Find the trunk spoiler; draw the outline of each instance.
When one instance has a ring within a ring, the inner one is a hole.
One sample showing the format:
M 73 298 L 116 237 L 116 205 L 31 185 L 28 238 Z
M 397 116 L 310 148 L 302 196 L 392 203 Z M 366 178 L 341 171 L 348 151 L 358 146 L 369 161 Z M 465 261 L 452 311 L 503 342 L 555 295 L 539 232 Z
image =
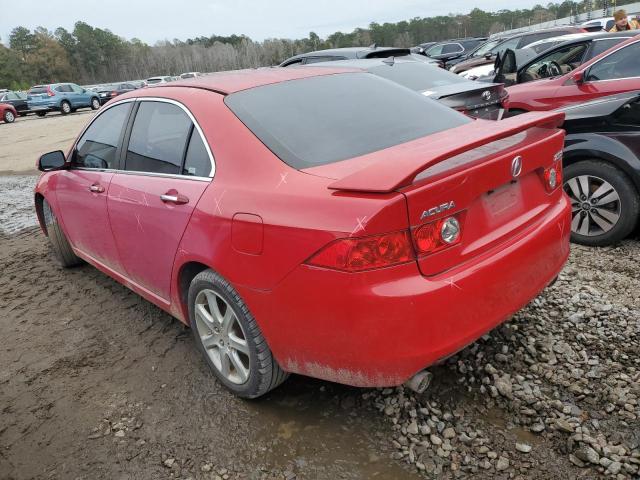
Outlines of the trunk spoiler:
M 416 175 L 427 168 L 445 160 L 488 143 L 508 137 L 534 127 L 554 129 L 560 126 L 564 120 L 564 112 L 532 112 L 497 121 L 477 120 L 472 123 L 437 133 L 387 150 L 394 150 L 393 161 L 385 160 L 376 162 L 358 171 L 328 185 L 329 189 L 335 190 L 380 193 L 387 193 L 409 185 L 413 182 Z

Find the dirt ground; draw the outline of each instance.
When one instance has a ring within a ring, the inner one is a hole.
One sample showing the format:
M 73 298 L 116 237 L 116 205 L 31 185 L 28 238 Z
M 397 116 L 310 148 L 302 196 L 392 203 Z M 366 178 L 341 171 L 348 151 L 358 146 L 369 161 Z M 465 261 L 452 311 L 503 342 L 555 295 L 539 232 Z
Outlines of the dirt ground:
M 640 245 L 636 237 L 615 248 L 597 249 L 574 247 L 570 261 L 560 279 L 515 318 L 434 369 L 435 382 L 422 397 L 402 389 L 358 389 L 296 376 L 257 402 L 237 399 L 216 383 L 194 347 L 190 332 L 170 316 L 88 265 L 66 270 L 58 267 L 36 223 L 32 207 L 32 189 L 37 177 L 25 173 L 0 176 L 0 480 L 45 479 L 77 480 L 173 478 L 215 480 L 242 479 L 418 479 L 422 478 L 545 479 L 639 478 L 640 454 Z M 51 149 L 68 146 L 91 113 L 64 117 L 19 119 L 14 125 L 0 125 L 0 161 L 13 165 Z M 18 149 L 6 132 L 13 132 L 23 143 Z M 26 131 L 41 132 L 31 139 Z
M 29 115 L 25 117 L 18 117 L 14 123 L 10 124 L 0 123 L 0 174 L 27 172 L 33 173 L 36 169 L 35 164 L 41 154 L 60 149 L 66 152 L 80 131 L 93 116 L 93 110 L 81 110 L 65 117 L 58 113 L 49 113 L 44 117 L 38 117 L 34 115 Z

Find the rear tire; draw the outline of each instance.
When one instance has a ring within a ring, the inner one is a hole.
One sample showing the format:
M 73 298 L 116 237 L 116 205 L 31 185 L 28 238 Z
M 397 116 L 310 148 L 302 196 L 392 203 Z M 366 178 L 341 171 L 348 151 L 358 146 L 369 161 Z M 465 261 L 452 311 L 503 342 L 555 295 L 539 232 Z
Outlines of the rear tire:
M 67 101 L 62 101 L 60 105 L 60 111 L 62 115 L 66 115 L 72 112 L 71 104 Z
M 594 159 L 581 161 L 568 166 L 565 170 L 564 188 L 571 200 L 572 210 L 571 240 L 576 243 L 591 246 L 604 246 L 616 243 L 624 239 L 634 230 L 640 211 L 640 200 L 638 192 L 625 173 L 610 163 Z
M 48 113 L 46 112 L 36 112 L 36 115 L 39 117 L 43 117 Z
M 100 107 L 100 102 L 98 98 L 94 97 L 91 101 L 91 109 L 94 110 L 98 110 Z
M 195 342 L 217 379 L 234 394 L 243 398 L 257 398 L 277 387 L 288 378 L 288 373 L 281 369 L 268 346 L 256 321 L 239 295 L 228 282 L 212 270 L 205 270 L 195 276 L 190 285 L 188 295 L 189 318 Z
M 62 267 L 67 268 L 81 264 L 82 260 L 75 255 L 50 206 L 46 199 L 42 201 L 43 217 L 51 249 Z
M 12 111 L 6 110 L 3 116 L 4 123 L 13 123 L 15 120 L 15 116 Z

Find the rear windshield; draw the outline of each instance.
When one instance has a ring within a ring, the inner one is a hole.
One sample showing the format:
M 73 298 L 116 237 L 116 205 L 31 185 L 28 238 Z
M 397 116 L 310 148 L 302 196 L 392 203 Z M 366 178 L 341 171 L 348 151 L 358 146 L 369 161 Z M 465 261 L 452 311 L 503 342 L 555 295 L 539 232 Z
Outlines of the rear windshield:
M 156 83 L 158 83 L 162 81 L 162 79 L 160 78 L 151 78 L 147 80 L 147 83 L 151 84 Z
M 48 90 L 46 86 L 38 86 L 36 87 L 32 87 L 29 91 L 29 93 L 34 94 L 48 93 L 47 92 Z
M 369 72 L 392 81 L 416 91 L 423 91 L 432 88 L 451 84 L 468 82 L 468 80 L 441 68 L 423 63 L 411 62 L 412 63 L 396 63 L 392 65 L 384 65 L 378 66 L 368 69 Z
M 394 83 L 367 73 L 347 73 L 308 78 L 254 88 L 229 95 L 225 99 L 225 103 L 252 132 L 276 155 L 290 166 L 300 169 L 327 164 L 377 151 L 470 122 L 469 118 L 437 102 Z

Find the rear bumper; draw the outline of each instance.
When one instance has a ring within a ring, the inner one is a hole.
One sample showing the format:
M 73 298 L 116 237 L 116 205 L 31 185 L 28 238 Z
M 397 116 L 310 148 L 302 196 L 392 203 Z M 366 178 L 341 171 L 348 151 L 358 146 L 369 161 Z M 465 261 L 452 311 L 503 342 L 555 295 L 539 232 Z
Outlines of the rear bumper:
M 570 204 L 563 194 L 562 199 L 503 244 L 445 273 L 431 277 L 421 276 L 415 262 L 396 267 L 355 274 L 349 274 L 301 265 L 289 275 L 272 291 L 263 292 L 237 287 L 257 320 L 278 362 L 287 371 L 357 386 L 388 386 L 401 384 L 415 373 L 460 350 L 503 322 L 528 303 L 558 275 L 569 255 Z
M 50 100 L 52 101 L 30 102 L 28 103 L 28 107 L 31 112 L 46 111 L 57 110 L 59 107 L 56 100 Z

